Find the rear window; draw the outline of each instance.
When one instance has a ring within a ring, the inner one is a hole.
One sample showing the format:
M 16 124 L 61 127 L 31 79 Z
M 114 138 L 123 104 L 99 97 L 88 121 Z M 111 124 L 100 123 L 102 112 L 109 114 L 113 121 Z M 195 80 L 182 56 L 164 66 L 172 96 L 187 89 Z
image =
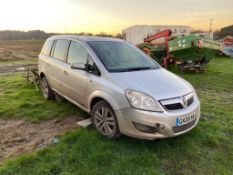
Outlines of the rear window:
M 56 42 L 54 51 L 53 56 L 54 57 L 60 60 L 65 61 L 67 56 L 68 49 L 70 42 L 71 41 L 65 40 L 57 40 Z
M 46 55 L 50 56 L 52 46 L 53 46 L 54 41 L 52 40 L 51 40 L 47 42 L 46 43 L 43 49 L 42 53 Z

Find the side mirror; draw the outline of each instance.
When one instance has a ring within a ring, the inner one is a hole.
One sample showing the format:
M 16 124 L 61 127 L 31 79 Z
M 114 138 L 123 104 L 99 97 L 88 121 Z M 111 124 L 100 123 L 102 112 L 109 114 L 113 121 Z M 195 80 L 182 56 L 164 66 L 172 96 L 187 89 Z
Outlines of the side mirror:
M 71 69 L 85 70 L 86 70 L 86 64 L 82 63 L 74 63 L 72 64 L 71 65 Z
M 95 67 L 92 65 L 88 64 L 87 67 L 87 71 L 92 72 L 96 71 Z
M 88 72 L 96 75 L 100 75 L 100 73 L 97 67 L 93 65 L 89 64 L 87 64 L 86 69 Z

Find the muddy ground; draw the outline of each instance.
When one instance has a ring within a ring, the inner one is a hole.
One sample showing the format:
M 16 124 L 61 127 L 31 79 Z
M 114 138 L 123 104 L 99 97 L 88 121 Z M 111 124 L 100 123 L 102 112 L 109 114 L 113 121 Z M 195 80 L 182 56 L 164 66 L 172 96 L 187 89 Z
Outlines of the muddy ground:
M 54 141 L 54 137 L 65 133 L 66 131 L 71 130 L 77 127 L 77 122 L 81 119 L 74 116 L 63 119 L 55 119 L 38 123 L 32 123 L 28 121 L 24 120 L 4 120 L 0 119 L 0 164 L 4 160 L 10 157 L 20 155 L 26 152 L 34 151 L 42 148 Z
M 44 41 L 39 40 L 31 41 L 32 40 L 24 41 L 20 41 L 15 40 L 17 41 L 1 41 L 0 44 L 0 62 L 19 61 L 26 60 L 30 61 L 35 60 L 37 59 L 42 47 Z

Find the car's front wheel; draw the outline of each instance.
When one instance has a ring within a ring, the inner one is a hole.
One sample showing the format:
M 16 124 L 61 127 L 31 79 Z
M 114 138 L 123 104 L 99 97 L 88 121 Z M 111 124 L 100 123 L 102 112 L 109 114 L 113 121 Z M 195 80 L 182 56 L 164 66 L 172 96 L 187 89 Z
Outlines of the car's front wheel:
M 117 120 L 114 112 L 112 108 L 104 101 L 99 101 L 98 103 L 94 105 L 92 112 L 92 117 L 93 123 L 96 129 L 102 134 L 111 139 L 114 139 L 118 138 L 121 134 L 119 130 Z
M 47 81 L 46 77 L 42 77 L 41 82 L 41 86 L 43 95 L 45 99 L 53 99 L 54 97 L 54 93 L 50 87 Z

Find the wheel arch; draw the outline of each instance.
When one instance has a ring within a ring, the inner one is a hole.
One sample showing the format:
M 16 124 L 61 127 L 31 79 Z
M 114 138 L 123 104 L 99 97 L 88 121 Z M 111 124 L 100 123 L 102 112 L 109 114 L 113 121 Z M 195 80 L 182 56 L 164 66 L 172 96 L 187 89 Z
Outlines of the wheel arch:
M 111 95 L 105 91 L 101 90 L 97 90 L 93 92 L 89 97 L 88 104 L 88 108 L 89 106 L 90 112 L 91 112 L 95 104 L 100 101 L 103 100 L 108 103 L 113 110 L 116 110 L 120 109 L 119 105 L 117 103 Z

